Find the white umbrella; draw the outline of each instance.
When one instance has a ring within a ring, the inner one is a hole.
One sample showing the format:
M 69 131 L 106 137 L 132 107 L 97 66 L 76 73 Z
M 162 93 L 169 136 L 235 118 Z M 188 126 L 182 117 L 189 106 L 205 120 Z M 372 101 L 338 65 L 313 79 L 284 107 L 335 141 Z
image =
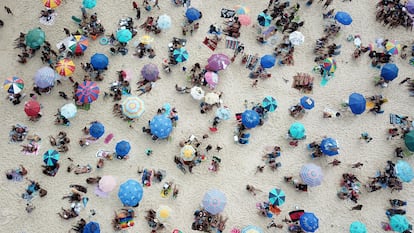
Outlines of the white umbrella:
M 165 14 L 164 14 L 160 16 L 159 17 L 157 21 L 157 27 L 161 29 L 166 29 L 170 28 L 172 23 L 171 24 L 171 20 L 170 16 L 169 16 Z
M 75 117 L 77 112 L 77 108 L 75 104 L 71 103 L 68 103 L 61 107 L 60 112 L 61 116 L 62 116 L 68 119 Z
M 204 97 L 204 102 L 208 104 L 214 104 L 219 103 L 220 99 L 219 100 L 219 95 L 213 92 L 211 92 L 207 94 Z
M 204 91 L 201 87 L 195 86 L 192 88 L 191 89 L 190 94 L 193 98 L 197 100 L 200 100 L 204 97 L 205 93 Z
M 297 31 L 293 31 L 295 32 L 290 33 L 289 37 L 289 41 L 293 44 L 291 45 L 301 45 L 304 41 L 305 37 L 304 36 L 301 32 Z

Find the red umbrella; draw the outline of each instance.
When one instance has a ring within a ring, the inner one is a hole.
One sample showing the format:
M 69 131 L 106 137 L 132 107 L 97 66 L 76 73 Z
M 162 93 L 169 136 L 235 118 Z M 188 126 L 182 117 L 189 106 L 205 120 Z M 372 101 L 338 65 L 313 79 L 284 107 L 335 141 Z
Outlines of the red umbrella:
M 27 116 L 32 117 L 37 116 L 39 114 L 40 110 L 40 106 L 39 102 L 38 102 L 34 100 L 31 100 L 25 103 L 25 105 L 24 110 L 27 115 Z

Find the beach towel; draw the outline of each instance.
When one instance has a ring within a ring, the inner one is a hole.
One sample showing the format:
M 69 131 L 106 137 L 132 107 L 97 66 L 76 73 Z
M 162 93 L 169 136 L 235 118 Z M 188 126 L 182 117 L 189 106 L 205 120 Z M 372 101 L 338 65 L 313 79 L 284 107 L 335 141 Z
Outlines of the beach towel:
M 259 59 L 256 59 L 256 61 L 251 61 L 254 60 L 255 56 L 253 55 L 248 55 L 246 64 L 246 68 L 251 69 L 249 70 L 253 70 L 255 69 L 257 64 L 258 64 Z
M 134 221 L 132 217 L 131 216 L 127 216 L 129 217 L 119 219 L 120 223 L 119 224 L 122 229 L 128 228 L 129 227 L 134 226 Z
M 77 105 L 76 104 L 78 110 L 79 109 L 80 109 L 88 111 L 90 108 L 90 104 L 88 103 L 83 103 L 85 104 Z
M 304 210 L 297 210 L 289 212 L 289 216 L 291 220 L 291 221 L 295 222 L 299 220 L 302 215 L 304 214 Z
M 395 114 L 390 114 L 390 124 L 397 125 L 404 127 L 406 127 L 409 125 L 406 125 L 406 121 L 402 120 L 407 117 L 406 116 Z M 411 127 L 410 125 L 409 127 Z
M 203 42 L 203 44 L 204 44 L 213 51 L 215 50 L 217 46 L 217 42 L 214 41 L 206 37 L 205 38 Z
M 113 133 L 111 133 L 107 135 L 104 141 L 105 144 L 107 144 L 112 140 L 114 136 Z
M 236 47 L 238 47 L 240 43 L 236 38 L 227 36 L 226 39 L 226 45 L 225 43 L 226 48 L 227 48 L 234 50 L 238 48 Z
M 39 150 L 40 146 L 39 144 L 35 143 L 31 143 L 35 148 L 35 150 L 33 152 L 23 151 L 23 154 L 26 155 L 38 155 Z
M 221 11 L 221 16 L 219 17 L 226 18 L 231 18 L 235 16 L 235 14 L 236 14 L 234 10 L 222 8 Z

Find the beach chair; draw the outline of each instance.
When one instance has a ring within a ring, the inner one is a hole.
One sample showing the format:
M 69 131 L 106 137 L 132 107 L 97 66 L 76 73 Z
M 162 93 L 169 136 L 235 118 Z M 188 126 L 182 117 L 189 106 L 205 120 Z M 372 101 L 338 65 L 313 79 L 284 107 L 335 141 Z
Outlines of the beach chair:
M 203 42 L 203 44 L 204 44 L 213 51 L 217 48 L 217 41 L 210 39 L 207 37 L 206 36 Z
M 225 44 L 226 48 L 234 50 L 237 49 L 237 48 L 240 43 L 236 38 L 228 36 L 226 36 L 226 42 Z

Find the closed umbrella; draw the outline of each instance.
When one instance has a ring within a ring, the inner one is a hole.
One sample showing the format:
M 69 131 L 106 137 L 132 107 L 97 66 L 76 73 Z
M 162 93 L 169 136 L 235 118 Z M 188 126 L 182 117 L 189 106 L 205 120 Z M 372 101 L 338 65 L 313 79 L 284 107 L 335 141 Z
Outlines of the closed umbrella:
M 57 7 L 61 4 L 61 0 L 43 0 L 43 3 L 45 7 L 53 9 Z
M 158 16 L 157 25 L 157 27 L 160 29 L 168 29 L 170 28 L 172 23 L 171 21 L 171 17 L 165 14 Z
M 392 63 L 386 63 L 386 64 L 382 66 L 381 70 L 381 74 L 379 75 L 387 81 L 391 81 L 398 77 L 399 68 L 394 64 Z
M 83 6 L 84 7 L 88 9 L 91 9 L 95 7 L 97 2 L 95 1 L 97 0 L 83 0 L 82 4 Z
M 218 74 L 214 72 L 209 71 L 205 73 L 204 78 L 208 85 L 211 89 L 214 89 L 218 83 L 219 79 Z
M 286 196 L 283 190 L 277 188 L 273 188 L 269 193 L 269 201 L 271 205 L 273 205 L 280 206 L 284 204 L 286 197 Z
M 60 109 L 60 115 L 68 119 L 75 117 L 77 112 L 77 108 L 75 104 L 71 103 L 70 103 L 63 105 Z
M 304 39 L 305 39 L 304 35 L 300 32 L 299 31 L 295 31 L 289 34 L 289 41 L 290 41 L 292 45 L 300 45 L 304 43 Z
M 313 99 L 307 96 L 303 96 L 300 100 L 300 103 L 303 108 L 309 110 L 314 108 L 315 107 L 315 103 Z
M 409 0 L 406 4 L 405 6 L 407 10 L 410 14 L 414 14 L 414 0 Z
M 171 217 L 171 213 L 172 211 L 170 207 L 163 205 L 161 205 L 156 211 L 156 215 L 157 219 L 161 222 L 165 222 L 167 220 Z
M 187 51 L 184 47 L 180 47 L 182 48 L 175 49 L 173 52 L 173 56 L 176 62 L 180 63 L 186 61 L 189 57 L 189 55 Z
M 57 73 L 61 76 L 68 76 L 72 75 L 75 70 L 75 65 L 72 59 L 65 58 L 60 60 L 56 63 L 56 67 L 55 68 Z
M 197 20 L 201 18 L 201 12 L 195 8 L 191 7 L 186 10 L 185 15 L 187 17 L 188 21 L 193 21 Z
M 209 92 L 211 93 L 207 93 L 204 97 L 204 102 L 208 104 L 214 104 L 219 103 L 220 100 L 219 95 L 213 92 Z
M 289 129 L 289 135 L 294 139 L 301 139 L 305 137 L 305 128 L 303 124 L 298 122 L 296 122 L 292 124 Z
M 270 112 L 274 112 L 277 108 L 278 104 L 275 98 L 271 96 L 267 96 L 263 99 L 262 104 L 262 106 L 266 111 Z
M 211 55 L 208 59 L 208 63 L 207 67 L 209 70 L 216 71 L 223 70 L 227 68 L 227 67 L 231 62 L 230 58 L 226 55 L 221 53 L 217 54 L 215 54 Z
M 366 100 L 364 96 L 358 93 L 352 93 L 349 97 L 348 103 L 350 108 L 352 112 L 353 113 L 358 115 L 363 113 L 365 111 L 366 107 Z
M 302 167 L 300 171 L 300 177 L 302 178 L 303 182 L 310 186 L 310 187 L 314 187 L 319 185 L 321 184 L 323 179 L 323 175 L 322 171 L 320 167 L 314 164 L 307 164 L 303 166 Z
M 151 133 L 160 139 L 164 139 L 168 137 L 172 131 L 172 127 L 173 127 L 171 119 L 166 116 L 162 115 L 157 115 L 153 117 L 153 118 L 150 122 L 150 127 Z
M 97 139 L 103 136 L 105 132 L 105 128 L 103 124 L 99 122 L 94 122 L 90 125 L 89 130 L 89 134 L 93 137 Z
M 45 40 L 45 32 L 40 28 L 35 28 L 31 30 L 30 30 L 26 35 L 25 41 L 27 46 L 28 46 L 33 49 L 39 49 L 43 44 Z
M 252 110 L 246 110 L 242 113 L 241 117 L 242 123 L 246 128 L 253 128 L 260 124 L 260 116 L 256 111 Z
M 56 74 L 54 70 L 52 68 L 48 67 L 43 67 L 38 70 L 37 71 L 34 77 L 34 82 L 36 86 L 40 88 L 44 88 L 51 87 L 55 85 L 56 78 Z
M 192 87 L 190 91 L 190 95 L 196 100 L 202 100 L 200 99 L 204 98 L 205 93 L 203 89 L 201 87 L 195 86 L 193 87 Z
M 260 65 L 264 68 L 272 68 L 275 64 L 276 60 L 275 56 L 271 55 L 265 55 L 261 58 L 260 63 Z
M 185 146 L 181 148 L 181 158 L 185 161 L 192 161 L 194 159 L 196 151 L 193 146 L 189 145 L 185 145 Z
M 405 215 L 400 215 L 396 214 L 398 215 L 393 215 L 390 219 L 390 225 L 392 230 L 398 232 L 403 232 L 409 229 L 410 225 L 410 224 L 407 219 Z
M 321 143 L 320 146 L 322 153 L 329 156 L 333 156 L 339 154 L 339 146 L 336 139 L 330 138 L 324 138 Z
M 139 118 L 145 112 L 145 108 L 144 101 L 138 97 L 136 96 L 129 96 L 123 101 L 121 106 L 122 108 L 122 113 L 127 117 L 131 119 Z
M 270 25 L 271 23 L 272 17 L 269 15 L 263 12 L 262 12 L 258 15 L 257 19 L 260 26 L 262 26 L 266 27 Z
M 145 65 L 144 66 L 141 70 L 141 74 L 144 79 L 148 81 L 152 82 L 157 80 L 159 76 L 159 71 L 157 65 L 153 64 L 154 63 L 150 63 Z
M 315 232 L 319 227 L 319 219 L 313 213 L 305 212 L 300 218 L 299 220 L 301 228 L 305 231 L 308 232 Z
M 83 54 L 84 51 L 88 48 L 89 42 L 87 37 L 83 35 L 74 35 L 70 41 L 69 43 L 70 43 L 69 49 L 75 54 Z
M 405 144 L 406 146 L 409 150 L 414 152 L 414 130 L 410 131 L 409 133 L 405 134 L 404 139 Z
M 38 102 L 34 100 L 29 100 L 31 101 L 26 102 L 24 108 L 24 110 L 27 116 L 32 117 L 34 117 L 38 115 L 40 111 L 41 108 L 39 102 Z
M 334 17 L 336 21 L 344 25 L 350 25 L 352 22 L 353 21 L 351 16 L 346 12 L 340 11 L 338 11 L 335 15 L 335 17 Z
M 94 69 L 97 70 L 102 70 L 106 69 L 109 63 L 108 57 L 106 55 L 99 53 L 95 53 L 91 58 L 90 62 Z
M 351 233 L 367 233 L 367 230 L 365 224 L 362 224 L 364 223 L 357 221 L 355 221 L 351 223 L 349 231 Z
M 133 206 L 131 207 L 137 206 L 142 199 L 143 195 L 143 189 L 141 184 L 135 180 L 130 179 L 125 182 L 125 183 L 121 184 L 118 192 L 118 196 L 120 200 L 124 206 Z
M 241 231 L 241 233 L 263 233 L 264 231 L 260 228 L 256 226 L 250 225 L 246 227 L 244 227 Z
M 100 190 L 106 193 L 110 192 L 115 189 L 116 185 L 116 179 L 112 176 L 108 175 L 103 175 L 99 181 L 98 186 Z
M 215 189 L 212 189 L 205 193 L 205 194 L 202 201 L 203 208 L 209 213 L 213 215 L 215 215 L 222 212 L 224 209 L 226 205 L 227 201 L 227 199 L 224 193 L 219 190 Z
M 252 21 L 250 17 L 250 16 L 243 14 L 244 15 L 239 15 L 238 17 L 238 21 L 239 21 L 241 25 L 246 26 L 250 25 Z
M 221 107 L 216 110 L 216 117 L 217 117 L 222 120 L 226 120 L 230 119 L 230 118 L 232 114 L 229 108 L 227 107 Z
M 43 158 L 44 163 L 48 166 L 55 166 L 57 163 L 60 157 L 60 153 L 59 155 L 58 151 L 51 149 L 50 149 L 44 153 Z
M 79 85 L 75 93 L 75 95 L 80 103 L 90 103 L 94 101 L 98 98 L 100 91 L 100 90 L 96 83 L 91 81 L 84 81 L 83 83 L 79 84 Z
M 122 158 L 128 154 L 130 152 L 131 146 L 129 142 L 124 140 L 122 140 L 118 142 L 115 147 L 115 151 L 116 155 Z
M 4 81 L 3 88 L 5 90 L 10 94 L 17 94 L 21 92 L 23 90 L 24 86 L 24 80 L 18 77 L 14 76 L 10 77 L 9 77 Z
M 84 227 L 82 233 L 100 233 L 101 231 L 100 232 L 100 227 L 99 223 L 91 221 L 92 222 L 88 222 Z
M 408 162 L 401 160 L 400 160 L 396 163 L 395 170 L 396 174 L 398 178 L 404 182 L 409 182 L 414 179 L 414 172 L 411 166 Z
M 132 34 L 130 30 L 126 29 L 121 29 L 116 32 L 116 36 L 117 40 L 121 43 L 125 43 L 129 42 L 132 38 Z

